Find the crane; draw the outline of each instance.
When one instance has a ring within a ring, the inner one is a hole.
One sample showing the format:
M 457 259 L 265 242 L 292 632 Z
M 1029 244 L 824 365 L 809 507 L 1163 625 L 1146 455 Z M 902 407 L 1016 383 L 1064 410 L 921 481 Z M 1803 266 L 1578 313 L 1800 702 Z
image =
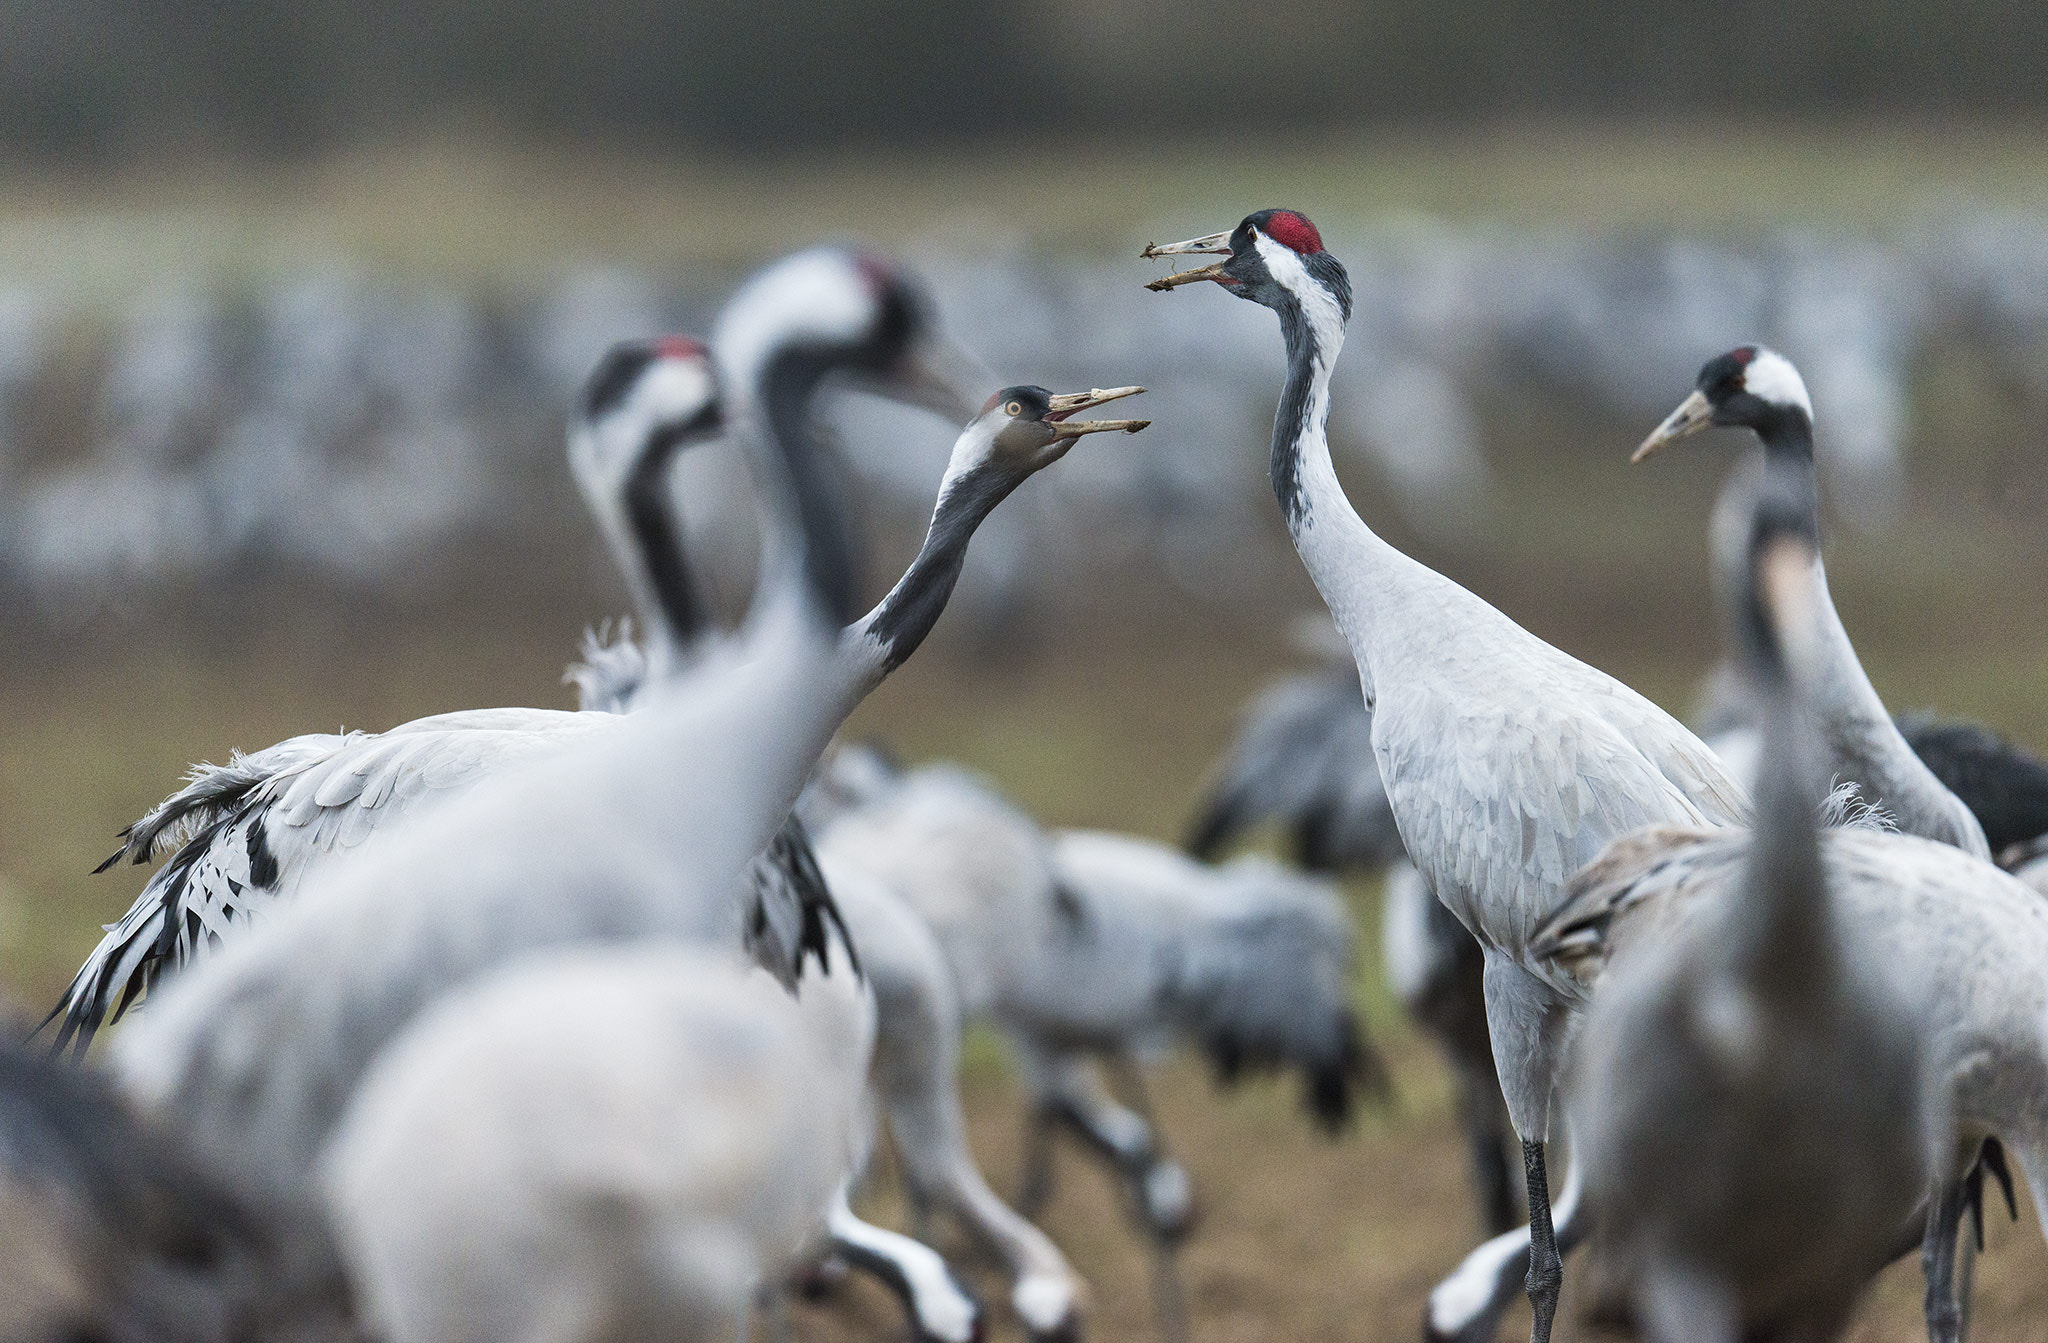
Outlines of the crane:
M 1763 733 L 1755 784 L 1759 818 L 1743 853 L 1676 923 L 1610 960 L 1577 1042 L 1568 1099 L 1576 1162 L 1583 1164 L 1588 1205 L 1625 1270 L 1652 1340 L 1738 1343 L 1749 1336 L 1831 1338 L 1918 1209 L 1944 1116 L 1923 1092 L 1919 1021 L 1875 945 L 1838 917 L 1817 827 L 1830 760 L 1818 690 L 1834 672 L 1813 515 L 1810 484 L 1793 461 L 1772 461 L 1757 497 L 1736 596 L 1737 638 Z M 1618 846 L 1657 842 L 1653 832 L 1616 841 Z
M 1938 779 L 1902 736 L 1868 678 L 1828 593 L 1825 571 L 1816 540 L 1813 558 L 1818 592 L 1822 663 L 1811 691 L 1835 770 L 1859 786 L 1867 803 L 1886 809 L 1903 831 L 1948 843 L 1983 858 L 1991 854 L 1982 826 L 1962 801 Z M 1814 534 L 1818 538 L 1818 491 L 1813 451 L 1813 411 L 1805 385 L 1791 361 L 1767 347 L 1744 344 L 1705 363 L 1693 391 L 1644 441 L 1632 457 L 1638 463 L 1662 448 L 1716 424 L 1750 428 L 1761 441 L 1766 462 L 1782 470 L 1786 489 L 1797 490 Z M 1717 564 L 1723 571 L 1741 567 L 1738 544 L 1716 543 Z M 1724 589 L 1739 580 L 1722 577 Z
M 839 631 L 851 616 L 853 553 L 807 429 L 810 403 L 822 379 L 837 367 L 881 373 L 899 366 L 918 333 L 903 293 L 883 293 L 884 301 L 845 308 L 785 304 L 784 336 L 745 368 L 768 429 L 753 438 L 765 504 L 783 533 L 738 641 L 650 689 L 648 705 L 610 730 L 496 773 L 385 841 L 321 872 L 193 975 L 180 977 L 114 1047 L 125 1091 L 153 1112 L 180 1117 L 210 1163 L 262 1197 L 289 1202 L 302 1196 L 307 1173 L 364 1070 L 382 1047 L 442 993 L 525 953 L 582 942 L 674 937 L 741 950 L 753 921 L 740 891 L 742 871 L 781 826 L 805 777 L 843 716 L 832 676 Z M 717 382 L 707 357 L 697 371 L 700 407 L 682 422 L 707 435 L 719 426 Z M 772 268 L 749 282 L 756 302 L 791 298 L 788 273 Z
M 753 1300 L 825 1234 L 827 1206 L 837 1211 L 875 1013 L 851 974 L 810 975 L 794 996 L 732 955 L 703 947 L 650 944 L 556 949 L 526 958 L 443 995 L 375 1057 L 323 1154 L 319 1181 L 369 1327 L 396 1343 L 743 1339 Z M 973 1338 L 973 1302 L 953 1286 L 948 1328 L 928 1337 L 962 1343 Z M 850 963 L 842 941 L 826 957 L 839 970 Z
M 1201 1046 L 1226 1081 L 1253 1069 L 1283 1066 L 1300 1070 L 1305 1103 L 1328 1128 L 1343 1124 L 1355 1089 L 1384 1090 L 1385 1068 L 1358 1027 L 1347 993 L 1352 949 L 1349 920 L 1329 884 L 1250 856 L 1218 868 L 1196 863 L 1163 844 L 1111 833 L 1048 832 L 977 777 L 945 764 L 900 773 L 870 749 L 843 747 L 836 752 L 803 804 L 828 873 L 850 868 L 878 881 L 930 924 L 966 1013 L 996 1025 L 1016 1049 L 1032 1099 L 1032 1138 L 1023 1201 L 1028 1209 L 1049 1193 L 1049 1141 L 1056 1127 L 1070 1129 L 1112 1165 L 1155 1252 L 1162 1320 L 1169 1335 L 1181 1329 L 1172 1252 L 1193 1225 L 1193 1191 L 1187 1175 L 1163 1150 L 1157 1122 L 1114 1101 L 1092 1065 L 1099 1056 L 1118 1064 L 1140 1099 L 1143 1088 L 1129 1059 L 1179 1039 Z
M 1728 824 L 1748 819 L 1749 800 L 1703 743 L 1646 698 L 1533 636 L 1484 601 L 1387 544 L 1360 519 L 1337 480 L 1327 438 L 1330 380 L 1352 306 L 1348 275 L 1300 212 L 1274 208 L 1249 215 L 1231 230 L 1144 251 L 1145 256 L 1212 255 L 1224 259 L 1151 282 L 1161 292 L 1205 281 L 1274 310 L 1279 319 L 1288 365 L 1272 437 L 1271 484 L 1295 547 L 1352 651 L 1373 723 L 1373 748 L 1405 847 L 1428 886 L 1478 940 L 1485 955 L 1484 992 L 1496 1070 L 1523 1153 L 1530 1212 L 1532 1343 L 1548 1343 L 1563 1275 L 1552 1222 L 1544 1148 L 1572 1003 L 1527 957 L 1528 936 L 1562 899 L 1567 878 L 1615 837 L 1647 824 Z

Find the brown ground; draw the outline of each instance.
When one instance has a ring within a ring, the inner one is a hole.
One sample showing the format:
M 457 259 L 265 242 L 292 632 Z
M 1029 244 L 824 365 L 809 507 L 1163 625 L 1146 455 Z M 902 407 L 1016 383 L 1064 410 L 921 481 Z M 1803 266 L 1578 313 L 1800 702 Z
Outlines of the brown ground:
M 426 712 L 497 703 L 565 704 L 556 671 L 585 618 L 617 600 L 607 588 L 538 591 L 511 581 L 492 605 L 429 613 L 298 605 L 231 593 L 204 620 L 112 615 L 81 636 L 23 638 L 0 650 L 0 977 L 21 1004 L 47 1006 L 97 935 L 141 886 L 136 873 L 88 878 L 118 828 L 164 794 L 188 761 L 336 725 L 380 727 Z M 1425 1292 L 1474 1241 L 1461 1155 L 1438 1066 L 1387 1001 L 1373 962 L 1375 893 L 1361 889 L 1362 1006 L 1396 1070 L 1400 1100 L 1336 1143 L 1321 1140 L 1294 1110 L 1291 1090 L 1265 1084 L 1218 1096 L 1192 1062 L 1164 1069 L 1154 1095 L 1173 1149 L 1192 1168 L 1205 1217 L 1185 1255 L 1198 1340 L 1415 1338 Z M 1117 620 L 1046 614 L 1019 646 L 972 659 L 956 647 L 929 649 L 862 710 L 853 730 L 886 736 L 913 759 L 944 754 L 988 770 L 1046 820 L 1176 835 L 1241 697 L 1286 658 L 1268 627 L 1248 628 L 1135 586 L 1105 598 Z M 1967 440 L 1948 447 L 1912 515 L 1881 540 L 1830 536 L 1836 595 L 1881 688 L 1900 706 L 1931 704 L 1985 718 L 2038 745 L 2048 741 L 2048 573 L 2032 476 Z M 1705 605 L 1700 532 L 1719 457 L 1706 452 L 1655 477 L 1618 465 L 1632 438 L 1616 433 L 1615 459 L 1505 460 L 1507 521 L 1461 553 L 1430 556 L 1544 635 L 1680 709 L 1714 646 L 1714 622 Z M 1146 1260 L 1099 1172 L 1069 1152 L 1047 1227 L 1094 1285 L 1094 1336 L 1141 1340 L 1150 1334 Z M 1978 1340 L 2048 1337 L 2048 1259 L 2032 1226 L 1997 1222 L 1979 1283 Z M 998 1054 L 983 1040 L 972 1049 L 964 1085 L 978 1149 L 999 1189 L 1014 1185 L 1020 1112 Z M 832 1307 L 797 1312 L 802 1338 L 898 1337 L 901 1321 L 876 1289 L 856 1283 Z M 1917 1269 L 1907 1264 L 1882 1279 L 1852 1337 L 1902 1342 L 1919 1337 Z M 1581 1337 L 1577 1310 L 1569 1281 L 1562 1337 Z M 2007 420 L 1984 430 L 2002 446 L 2021 439 Z M 1301 584 L 1275 602 L 1306 610 L 1313 599 Z

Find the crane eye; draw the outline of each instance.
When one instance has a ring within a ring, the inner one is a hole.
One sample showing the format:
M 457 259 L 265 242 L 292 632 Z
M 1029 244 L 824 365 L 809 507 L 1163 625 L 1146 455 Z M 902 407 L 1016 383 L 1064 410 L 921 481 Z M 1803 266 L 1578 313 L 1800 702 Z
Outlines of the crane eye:
M 1006 415 L 1014 418 L 1021 415 L 1023 408 L 1021 402 L 1013 400 L 1006 404 L 1004 409 Z

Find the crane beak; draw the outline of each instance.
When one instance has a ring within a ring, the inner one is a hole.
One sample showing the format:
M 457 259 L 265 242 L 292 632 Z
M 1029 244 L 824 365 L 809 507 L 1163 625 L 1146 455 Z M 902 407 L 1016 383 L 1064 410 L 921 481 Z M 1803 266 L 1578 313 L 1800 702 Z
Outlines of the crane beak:
M 1068 417 L 1078 412 L 1118 399 L 1139 394 L 1147 390 L 1141 387 L 1130 386 L 1110 389 L 1094 389 L 1088 392 L 1056 395 L 1051 398 L 1050 408 L 1043 418 L 1045 422 L 1052 425 L 1056 439 L 1069 439 L 1092 433 L 1115 431 L 1134 433 L 1149 426 L 1150 420 L 1092 420 L 1070 421 Z
M 1230 232 L 1226 231 L 1165 245 L 1148 244 L 1141 254 L 1143 259 L 1183 255 L 1219 255 L 1227 258 L 1232 255 L 1228 242 Z M 1223 272 L 1223 263 L 1219 262 L 1198 268 L 1172 274 L 1149 283 L 1144 287 L 1155 292 L 1166 292 L 1183 285 L 1204 281 L 1211 281 L 1226 285 L 1234 285 L 1236 281 Z
M 1696 433 L 1710 425 L 1712 421 L 1712 407 L 1704 393 L 1695 390 L 1647 437 L 1631 456 L 1631 463 L 1639 463 L 1665 446 Z
M 956 425 L 973 420 L 981 412 L 982 400 L 970 390 L 989 383 L 990 375 L 971 354 L 950 339 L 940 336 L 927 336 L 914 342 L 895 366 L 886 373 L 878 390 L 889 398 L 930 411 Z

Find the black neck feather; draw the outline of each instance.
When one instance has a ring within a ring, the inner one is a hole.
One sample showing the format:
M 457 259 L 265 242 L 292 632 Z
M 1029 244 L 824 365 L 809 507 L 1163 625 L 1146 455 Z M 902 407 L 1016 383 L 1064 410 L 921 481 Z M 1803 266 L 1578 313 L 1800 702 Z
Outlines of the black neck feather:
M 668 486 L 668 471 L 688 430 L 662 429 L 660 441 L 652 443 L 633 468 L 625 487 L 625 516 L 655 601 L 675 643 L 680 646 L 700 636 L 706 619 L 692 588 L 681 530 Z
M 979 525 L 1021 481 L 1022 477 L 987 470 L 967 473 L 949 484 L 936 505 L 928 531 L 919 552 L 903 576 L 879 606 L 868 631 L 884 649 L 884 672 L 891 672 L 920 647 L 942 613 L 962 571 L 969 543 Z
M 1317 338 L 1299 303 L 1290 296 L 1277 305 L 1287 360 L 1287 373 L 1275 417 L 1270 460 L 1271 485 L 1290 532 L 1299 531 L 1309 517 L 1309 507 L 1301 480 L 1303 441 L 1310 427 L 1310 398 L 1319 352 Z
M 855 549 L 838 480 L 827 468 L 809 423 L 810 405 L 819 383 L 837 362 L 829 353 L 792 351 L 773 359 L 764 374 L 761 400 L 773 446 L 782 462 L 796 511 L 796 538 L 801 550 L 803 581 L 819 608 L 836 627 L 851 620 L 856 588 Z

